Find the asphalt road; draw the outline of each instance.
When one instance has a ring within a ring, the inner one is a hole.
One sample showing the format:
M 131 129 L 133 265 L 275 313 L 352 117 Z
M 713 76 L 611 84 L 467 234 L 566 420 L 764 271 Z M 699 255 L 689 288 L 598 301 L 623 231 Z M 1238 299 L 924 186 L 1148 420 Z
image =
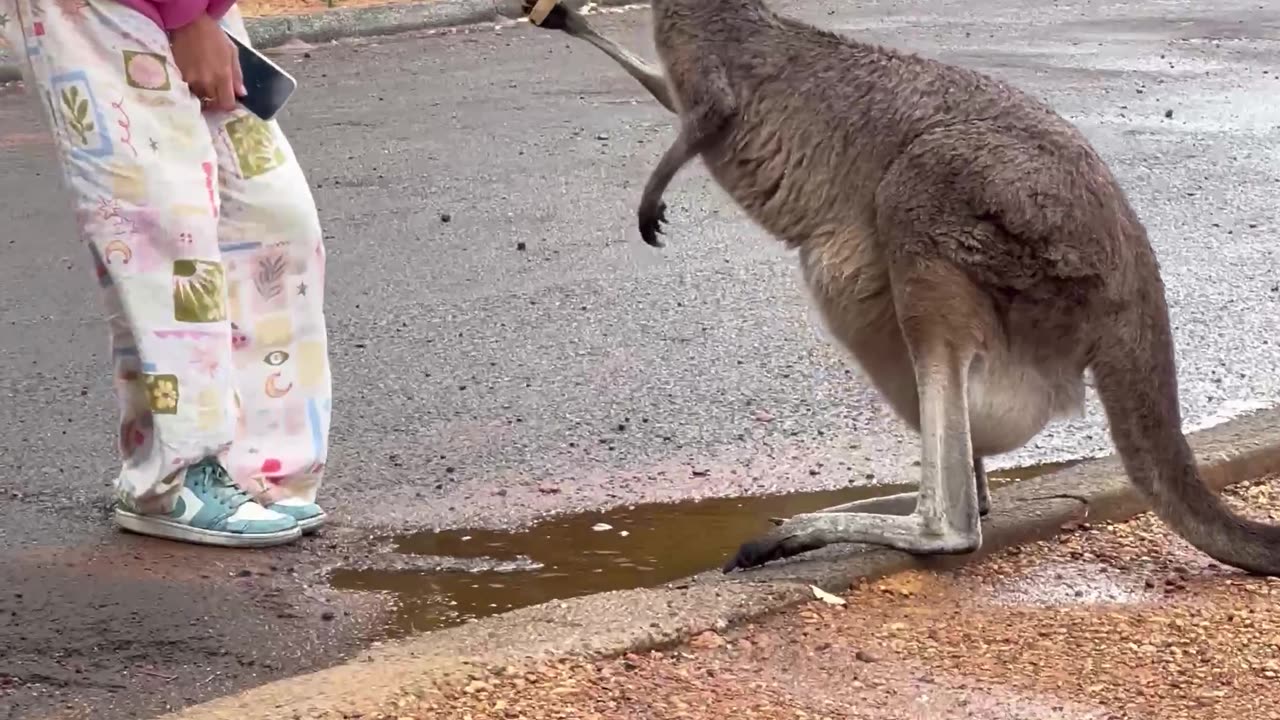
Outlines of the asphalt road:
M 549 513 L 685 497 L 831 488 L 855 483 L 912 480 L 915 448 L 842 357 L 814 331 L 790 261 L 694 167 L 669 190 L 668 250 L 643 247 L 633 228 L 633 208 L 648 171 L 674 134 L 669 116 L 598 52 L 554 33 L 519 26 L 335 44 L 281 57 L 302 86 L 282 120 L 314 184 L 329 242 L 329 305 L 336 388 L 332 470 L 324 498 L 338 525 L 319 540 L 265 554 L 216 553 L 118 536 L 106 524 L 107 492 L 115 463 L 106 343 L 88 263 L 57 195 L 56 166 L 32 101 L 12 89 L 0 93 L 0 421 L 0 667 L 0 719 L 93 706 L 95 719 L 140 717 L 348 657 L 380 621 L 378 600 L 329 591 L 316 573 L 374 549 L 364 538 L 374 532 L 462 526 L 510 527 Z M 1117 171 L 1150 231 L 1164 266 L 1176 328 L 1185 416 L 1191 426 L 1280 399 L 1278 195 L 1280 184 L 1280 10 L 1259 0 L 1099 2 L 913 0 L 875 3 L 787 2 L 785 10 L 817 23 L 991 72 L 1041 95 L 1082 128 Z M 1092 399 L 1085 419 L 1056 427 L 1004 466 L 1110 451 L 1099 411 Z M 600 27 L 649 55 L 647 12 L 600 18 Z

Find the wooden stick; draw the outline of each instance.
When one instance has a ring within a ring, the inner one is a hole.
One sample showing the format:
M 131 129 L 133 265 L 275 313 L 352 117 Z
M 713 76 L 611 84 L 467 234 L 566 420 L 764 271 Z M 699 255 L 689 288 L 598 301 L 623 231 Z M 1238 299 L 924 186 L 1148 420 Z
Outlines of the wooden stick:
M 538 0 L 538 1 L 528 15 L 530 22 L 536 25 L 540 26 L 552 9 L 558 4 L 559 0 Z

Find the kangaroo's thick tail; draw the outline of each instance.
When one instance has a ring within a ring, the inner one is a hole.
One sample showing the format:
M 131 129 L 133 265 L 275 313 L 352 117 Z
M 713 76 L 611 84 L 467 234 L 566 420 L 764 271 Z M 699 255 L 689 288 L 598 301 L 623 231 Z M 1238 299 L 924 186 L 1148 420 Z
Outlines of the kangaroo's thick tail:
M 1146 497 L 1156 515 L 1184 539 L 1215 560 L 1256 574 L 1280 576 L 1280 527 L 1250 520 L 1236 514 L 1200 478 L 1193 453 L 1182 431 L 1173 342 L 1163 285 L 1157 280 L 1151 287 L 1139 288 L 1133 304 L 1108 323 L 1108 328 L 1100 335 L 1091 366 L 1097 390 L 1109 420 L 1112 437 L 1130 480 Z

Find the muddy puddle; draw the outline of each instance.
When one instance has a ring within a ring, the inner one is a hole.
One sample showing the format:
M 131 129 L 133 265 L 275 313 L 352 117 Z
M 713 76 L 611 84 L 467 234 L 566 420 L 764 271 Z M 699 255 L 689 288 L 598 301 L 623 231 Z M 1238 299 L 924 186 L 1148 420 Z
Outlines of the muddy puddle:
M 369 559 L 364 567 L 344 568 L 331 573 L 330 583 L 338 589 L 391 594 L 397 610 L 382 635 L 390 638 L 439 629 L 528 606 L 605 591 L 654 586 L 720 567 L 741 543 L 768 529 L 768 518 L 811 512 L 844 503 L 916 490 L 913 484 L 860 486 L 828 491 L 628 506 L 605 511 L 559 516 L 519 531 L 457 530 L 412 534 L 389 539 L 387 554 Z M 1069 467 L 1073 461 L 990 472 L 992 488 Z

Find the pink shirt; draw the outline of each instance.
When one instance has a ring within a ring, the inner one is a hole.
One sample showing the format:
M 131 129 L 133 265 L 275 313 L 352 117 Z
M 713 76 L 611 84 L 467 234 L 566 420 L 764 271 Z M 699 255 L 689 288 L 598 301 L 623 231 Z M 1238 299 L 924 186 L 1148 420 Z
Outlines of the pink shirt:
M 237 0 L 117 0 L 118 2 L 147 16 L 165 30 L 171 30 L 186 25 L 202 14 L 207 14 L 216 19 L 220 19 Z

